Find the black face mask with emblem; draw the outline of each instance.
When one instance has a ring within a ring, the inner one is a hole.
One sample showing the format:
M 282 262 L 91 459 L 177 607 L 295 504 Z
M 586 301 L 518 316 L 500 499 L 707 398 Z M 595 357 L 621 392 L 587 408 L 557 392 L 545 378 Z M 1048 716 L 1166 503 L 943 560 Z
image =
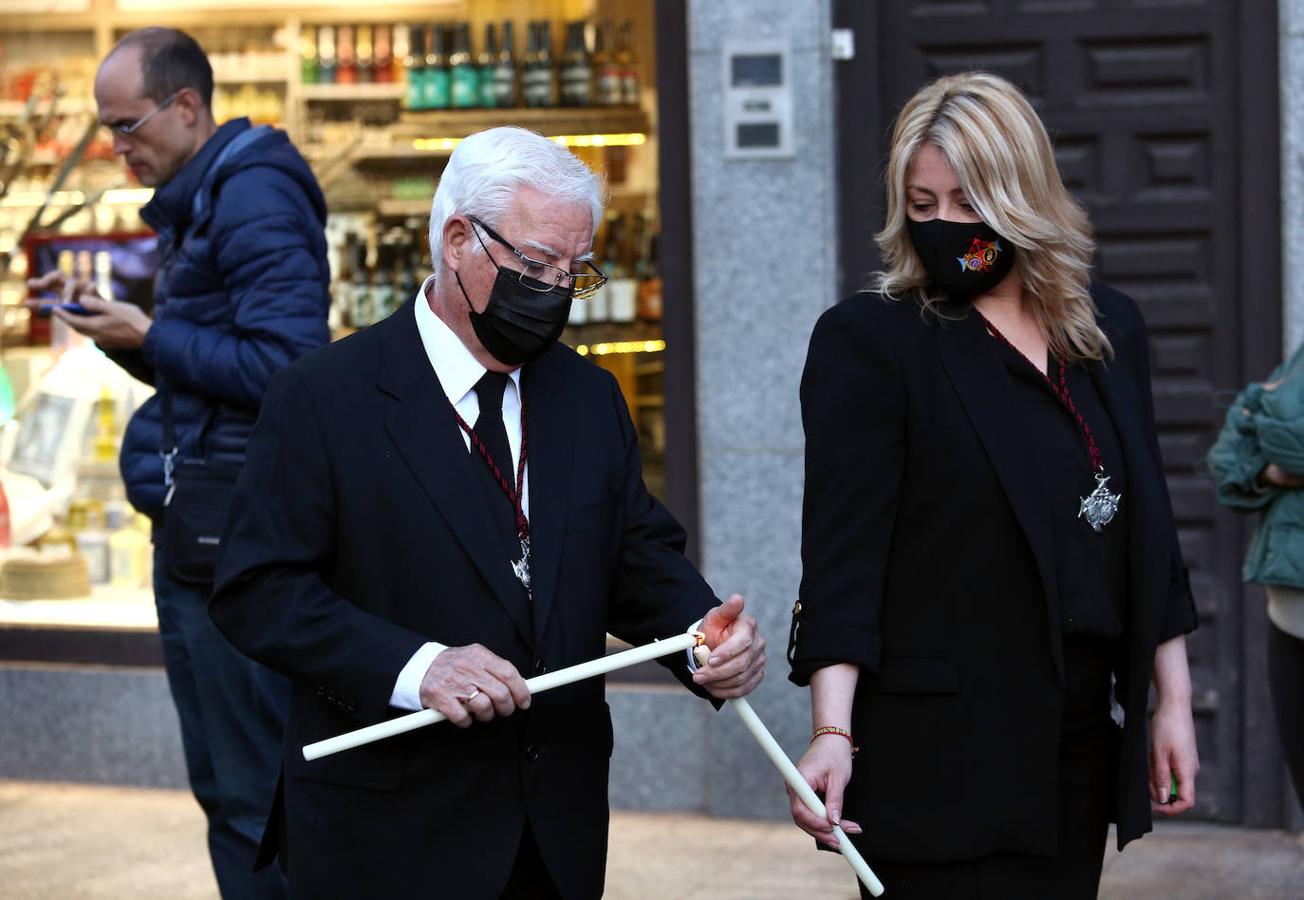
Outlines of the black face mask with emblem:
M 471 324 L 476 336 L 487 351 L 500 362 L 515 367 L 524 365 L 542 355 L 559 339 L 569 318 L 573 291 L 527 278 L 520 273 L 499 266 L 485 311 L 476 312 L 456 272 L 457 282 L 468 305 Z
M 984 222 L 964 223 L 935 219 L 922 222 L 907 220 L 909 235 L 933 287 L 953 299 L 967 299 L 991 290 L 1011 271 L 1014 262 L 1015 247 Z

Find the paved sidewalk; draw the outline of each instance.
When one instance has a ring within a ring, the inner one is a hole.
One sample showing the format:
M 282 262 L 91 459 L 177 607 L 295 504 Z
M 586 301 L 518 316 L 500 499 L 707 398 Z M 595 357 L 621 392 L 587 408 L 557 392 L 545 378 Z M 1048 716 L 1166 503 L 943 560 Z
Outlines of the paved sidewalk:
M 8 781 L 0 781 L 0 895 L 7 900 L 98 900 L 102 898 L 148 900 L 216 900 L 217 894 L 205 852 L 203 818 L 188 794 L 177 791 Z M 816 852 L 795 828 L 782 823 L 712 819 L 703 816 L 615 813 L 612 823 L 607 896 L 611 900 L 673 900 L 708 897 L 712 900 L 788 900 L 792 898 L 855 900 L 854 882 L 840 857 Z M 1304 844 L 1299 835 L 1193 824 L 1165 826 L 1123 855 L 1109 853 L 1101 896 L 1107 900 L 1301 900 L 1304 896 Z

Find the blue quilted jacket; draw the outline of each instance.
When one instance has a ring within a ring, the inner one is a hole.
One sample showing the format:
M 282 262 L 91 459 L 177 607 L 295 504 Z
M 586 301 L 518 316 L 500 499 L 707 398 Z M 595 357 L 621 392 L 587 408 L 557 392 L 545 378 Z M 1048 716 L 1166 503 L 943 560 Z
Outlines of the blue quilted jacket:
M 141 350 L 109 355 L 141 381 L 171 388 L 178 459 L 203 459 L 237 466 L 243 463 L 246 445 L 271 375 L 328 339 L 329 273 L 324 232 L 326 204 L 310 168 L 283 132 L 265 127 L 235 140 L 252 127 L 246 118 L 225 123 L 190 162 L 158 190 L 140 215 L 158 232 L 162 261 L 156 281 L 153 321 Z M 124 436 L 120 465 L 130 502 L 157 522 L 163 512 L 163 428 L 160 400 L 156 394 L 131 419 Z

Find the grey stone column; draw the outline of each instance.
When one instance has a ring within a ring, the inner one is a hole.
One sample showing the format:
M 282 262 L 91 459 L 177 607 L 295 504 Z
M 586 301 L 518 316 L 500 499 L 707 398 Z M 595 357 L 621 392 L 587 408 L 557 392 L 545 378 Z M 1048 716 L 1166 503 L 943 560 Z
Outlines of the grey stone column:
M 1280 129 L 1281 186 L 1283 291 L 1283 358 L 1287 358 L 1304 340 L 1304 282 L 1295 264 L 1304 241 L 1304 0 L 1279 0 Z M 1295 830 L 1304 830 L 1304 814 L 1289 787 L 1289 776 L 1285 776 L 1288 826 Z
M 800 580 L 800 517 L 803 480 L 803 441 L 797 392 L 808 338 L 818 314 L 835 302 L 837 253 L 830 7 L 828 0 L 693 0 L 690 4 L 692 166 L 702 554 L 706 577 L 720 596 L 739 591 L 760 623 L 769 646 L 766 684 L 753 697 L 754 706 L 792 755 L 802 752 L 809 734 L 808 693 L 789 684 L 784 654 L 790 613 Z M 724 159 L 722 46 L 726 41 L 777 38 L 791 39 L 795 118 L 795 158 L 775 161 L 740 161 Z M 788 807 L 781 780 L 732 712 L 723 710 L 707 719 L 702 748 L 706 755 L 704 809 L 720 815 L 784 816 Z
M 1299 257 L 1299 248 L 1304 245 L 1304 0 L 1280 0 L 1280 90 L 1282 215 L 1283 305 L 1283 353 L 1289 355 L 1304 339 L 1304 282 L 1295 265 Z

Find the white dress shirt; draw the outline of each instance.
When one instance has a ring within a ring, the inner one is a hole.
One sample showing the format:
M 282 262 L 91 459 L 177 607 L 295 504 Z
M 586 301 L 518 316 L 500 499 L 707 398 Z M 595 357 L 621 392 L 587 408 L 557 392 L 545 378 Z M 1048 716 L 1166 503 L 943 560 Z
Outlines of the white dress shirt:
M 430 308 L 426 295 L 432 276 L 423 283 L 415 300 L 415 319 L 422 343 L 432 368 L 449 400 L 468 425 L 474 428 L 479 416 L 479 402 L 474 387 L 487 370 L 471 353 L 449 327 Z M 390 699 L 390 707 L 414 711 L 421 710 L 420 687 L 425 674 L 436 657 L 447 647 L 437 642 L 428 642 L 417 650 L 399 674 Z M 504 390 L 502 412 L 514 469 L 519 465 L 522 430 L 520 368 L 510 372 L 510 387 Z M 529 517 L 528 462 L 522 480 L 522 504 L 525 515 Z M 690 672 L 698 668 L 690 651 L 687 662 Z M 470 437 L 462 430 L 464 442 L 471 453 Z M 700 620 L 687 630 L 696 631 L 700 626 Z
M 423 283 L 414 303 L 417 328 L 429 362 L 450 402 L 468 425 L 474 428 L 479 418 L 479 402 L 474 387 L 487 370 L 471 353 L 451 329 L 430 308 L 425 294 L 433 276 Z M 391 707 L 415 711 L 421 709 L 420 692 L 421 682 L 430 665 L 446 645 L 430 641 L 418 650 L 400 672 L 390 700 Z M 502 414 L 514 470 L 519 464 L 522 431 L 521 418 L 520 368 L 510 373 L 509 384 L 503 393 Z M 522 481 L 522 505 L 525 516 L 529 517 L 528 462 Z M 471 452 L 470 436 L 459 429 L 467 449 Z M 504 558 L 504 566 L 511 562 Z

